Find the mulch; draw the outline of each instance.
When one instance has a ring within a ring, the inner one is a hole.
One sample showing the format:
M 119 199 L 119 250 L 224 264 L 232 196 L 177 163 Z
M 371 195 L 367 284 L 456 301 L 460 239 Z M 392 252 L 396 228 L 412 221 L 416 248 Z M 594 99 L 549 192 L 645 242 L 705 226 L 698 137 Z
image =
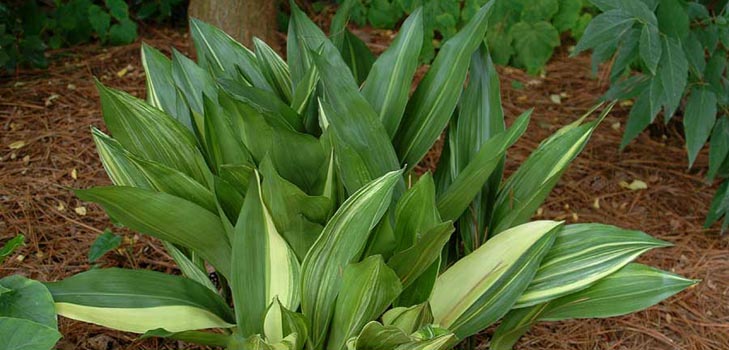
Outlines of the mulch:
M 620 153 L 618 149 L 629 106 L 619 104 L 596 131 L 583 153 L 575 160 L 536 217 L 579 222 L 600 222 L 640 230 L 676 244 L 672 247 L 651 252 L 638 260 L 692 278 L 703 280 L 700 284 L 648 310 L 627 316 L 600 320 L 578 320 L 538 324 L 521 340 L 517 349 L 687 349 L 729 349 L 729 239 L 714 228 L 704 229 L 702 224 L 715 187 L 704 182 L 708 159 L 705 149 L 692 169 L 688 169 L 679 122 L 652 127 Z M 127 46 L 105 47 L 93 44 L 55 51 L 52 66 L 46 70 L 23 70 L 13 75 L 0 75 L 0 243 L 22 232 L 28 243 L 0 267 L 0 277 L 18 273 L 44 281 L 54 281 L 91 268 L 86 255 L 94 238 L 108 227 L 125 238 L 121 247 L 98 260 L 96 266 L 145 268 L 174 273 L 178 270 L 155 239 L 113 227 L 99 206 L 79 201 L 71 189 L 110 184 L 97 157 L 89 130 L 91 125 L 103 128 L 98 97 L 92 78 L 140 97 L 145 95 L 144 73 L 139 58 L 139 42 Z M 565 52 L 558 52 L 543 77 L 534 77 L 514 68 L 500 68 L 503 102 L 509 121 L 523 111 L 534 106 L 533 119 L 524 137 L 508 152 L 507 174 L 513 172 L 542 139 L 586 112 L 607 88 L 606 80 L 591 75 L 589 56 L 569 58 Z M 175 341 L 152 339 L 140 340 L 133 334 L 112 331 L 99 327 L 62 318 L 60 325 L 64 337 L 58 349 L 180 349 L 186 346 Z M 148 43 L 169 53 L 171 46 L 190 54 L 190 42 L 183 30 L 143 27 L 141 36 Z M 389 32 L 366 31 L 375 51 L 391 36 Z M 649 188 L 635 191 L 621 187 L 620 182 L 643 181 Z M 424 166 L 433 165 L 440 151 L 436 149 L 425 159 Z M 555 103 L 553 95 L 560 96 L 561 103 Z M 488 332 L 481 337 L 486 345 Z

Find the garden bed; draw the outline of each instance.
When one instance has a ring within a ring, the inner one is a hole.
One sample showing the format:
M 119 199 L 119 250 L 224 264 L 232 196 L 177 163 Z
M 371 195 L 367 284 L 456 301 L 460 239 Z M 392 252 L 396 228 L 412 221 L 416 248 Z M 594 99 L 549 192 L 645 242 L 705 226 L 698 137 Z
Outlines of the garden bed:
M 636 229 L 675 243 L 675 247 L 653 251 L 640 261 L 704 282 L 642 313 L 605 320 L 582 320 L 542 324 L 532 329 L 516 348 L 520 349 L 726 349 L 729 345 L 729 238 L 719 236 L 716 229 L 704 230 L 702 224 L 714 190 L 704 183 L 708 157 L 702 152 L 692 170 L 688 170 L 679 124 L 655 127 L 644 133 L 621 153 L 617 152 L 628 107 L 618 105 L 597 130 L 582 155 L 578 157 L 540 211 L 539 217 L 577 222 L 600 222 Z M 22 232 L 28 243 L 0 267 L 0 277 L 16 273 L 51 282 L 91 268 L 86 254 L 96 236 L 111 224 L 100 207 L 77 200 L 70 189 L 110 184 L 96 155 L 89 127 L 103 125 L 93 78 L 143 98 L 145 94 L 144 74 L 139 57 L 139 44 L 108 48 L 90 45 L 53 52 L 58 57 L 48 70 L 0 76 L 0 242 Z M 542 139 L 588 110 L 606 89 L 603 79 L 591 77 L 589 56 L 570 58 L 561 51 L 547 67 L 546 77 L 533 77 L 512 68 L 500 68 L 504 106 L 509 121 L 520 112 L 534 106 L 533 119 L 524 137 L 509 152 L 507 174 L 523 161 Z M 60 349 L 179 349 L 177 342 L 152 339 L 139 341 L 135 335 L 110 331 L 100 327 L 62 319 Z M 170 272 L 177 270 L 157 240 L 115 228 L 125 236 L 122 246 L 97 262 L 104 267 L 118 266 L 153 269 Z M 145 28 L 141 35 L 146 42 L 169 53 L 170 44 L 189 54 L 190 40 L 181 30 Z M 388 39 L 388 32 L 365 32 L 375 51 Z M 439 150 L 433 150 L 420 167 L 426 169 L 435 164 Z M 643 181 L 648 188 L 634 191 L 623 186 L 635 180 Z

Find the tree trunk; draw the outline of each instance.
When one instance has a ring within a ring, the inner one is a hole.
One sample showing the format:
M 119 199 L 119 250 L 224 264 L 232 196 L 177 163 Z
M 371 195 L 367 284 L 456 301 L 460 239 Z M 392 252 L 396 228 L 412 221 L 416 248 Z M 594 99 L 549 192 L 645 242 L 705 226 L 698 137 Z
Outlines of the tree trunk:
M 252 48 L 252 38 L 257 37 L 263 40 L 276 50 L 279 46 L 275 35 L 276 27 L 276 0 L 191 0 L 188 11 L 190 17 L 194 17 L 218 27 L 246 46 Z

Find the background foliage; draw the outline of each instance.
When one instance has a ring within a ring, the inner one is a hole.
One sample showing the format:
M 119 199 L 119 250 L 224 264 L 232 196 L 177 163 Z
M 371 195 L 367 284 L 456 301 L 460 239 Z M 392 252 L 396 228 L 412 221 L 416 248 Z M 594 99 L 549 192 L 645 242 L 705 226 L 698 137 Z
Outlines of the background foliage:
M 539 1 L 517 0 L 500 0 L 495 3 L 493 12 L 490 18 L 487 38 L 495 64 L 509 64 L 526 69 L 533 74 L 538 73 L 552 55 L 554 49 L 560 45 L 560 35 L 565 33 L 578 40 L 591 18 L 594 8 L 584 0 L 547 0 Z M 485 0 L 439 0 L 431 1 L 409 0 L 361 0 L 357 1 L 352 11 L 352 20 L 360 25 L 368 23 L 377 28 L 393 28 L 399 23 L 406 13 L 410 13 L 421 4 L 424 8 L 424 21 L 426 35 L 420 59 L 429 61 L 442 40 L 452 37 L 461 26 L 472 17 L 476 10 L 486 2 Z
M 729 17 L 727 1 L 688 2 L 677 0 L 606 1 L 592 0 L 603 12 L 590 23 L 575 50 L 575 54 L 591 48 L 594 67 L 601 62 L 612 61 L 610 76 L 612 87 L 605 95 L 606 99 L 636 99 L 630 112 L 621 146 L 625 147 L 663 112 L 664 122 L 668 123 L 675 114 L 682 114 L 685 140 L 688 153 L 689 167 L 693 165 L 699 152 L 708 141 L 710 145 L 708 180 L 712 181 L 717 177 L 726 179 L 729 175 L 729 82 L 727 76 L 727 59 L 729 51 Z M 706 221 L 707 227 L 729 212 L 729 192 L 725 181 L 716 194 Z M 721 230 L 729 227 L 729 222 L 725 219 Z
M 135 0 L 128 2 L 124 0 L 106 0 L 102 1 L 84 0 L 57 0 L 50 5 L 37 0 L 0 3 L 0 65 L 10 70 L 20 65 L 29 65 L 35 67 L 47 67 L 47 60 L 44 53 L 46 49 L 53 49 L 86 42 L 96 37 L 103 43 L 115 45 L 133 42 L 137 36 L 137 21 L 153 19 L 157 21 L 163 21 L 171 17 L 173 11 L 183 7 L 183 0 L 157 0 L 151 1 Z

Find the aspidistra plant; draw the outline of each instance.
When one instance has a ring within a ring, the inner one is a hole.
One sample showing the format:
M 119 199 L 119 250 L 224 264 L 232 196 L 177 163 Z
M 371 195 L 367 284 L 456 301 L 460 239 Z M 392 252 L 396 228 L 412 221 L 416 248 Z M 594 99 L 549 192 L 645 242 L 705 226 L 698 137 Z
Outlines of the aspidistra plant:
M 113 138 L 94 128 L 92 132 L 104 166 L 115 185 L 76 191 L 80 198 L 101 204 L 116 223 L 161 239 L 183 276 L 126 269 L 96 269 L 48 285 L 60 315 L 125 331 L 235 349 L 339 350 L 344 349 L 447 349 L 504 318 L 490 343 L 493 349 L 508 349 L 535 321 L 620 315 L 647 308 L 696 282 L 631 261 L 648 250 L 669 245 L 643 233 L 600 224 L 573 224 L 547 220 L 528 222 L 572 160 L 577 156 L 608 109 L 593 121 L 586 122 L 592 111 L 545 140 L 510 178 L 501 184 L 503 161 L 507 150 L 527 128 L 530 110 L 505 127 L 496 72 L 483 42 L 491 3 L 484 6 L 460 32 L 445 43 L 412 96 L 410 90 L 423 40 L 422 11 L 417 10 L 405 21 L 392 45 L 373 62 L 359 60 L 366 46 L 345 29 L 347 13 L 338 13 L 329 39 L 292 3 L 286 62 L 259 39 L 253 52 L 212 26 L 193 19 L 190 26 L 197 53 L 197 63 L 174 51 L 171 60 L 147 45 L 141 48 L 149 95 L 146 102 L 99 84 L 104 120 Z M 416 174 L 413 169 L 447 128 L 446 146 L 435 174 Z M 210 270 L 217 274 L 217 284 L 208 279 Z

